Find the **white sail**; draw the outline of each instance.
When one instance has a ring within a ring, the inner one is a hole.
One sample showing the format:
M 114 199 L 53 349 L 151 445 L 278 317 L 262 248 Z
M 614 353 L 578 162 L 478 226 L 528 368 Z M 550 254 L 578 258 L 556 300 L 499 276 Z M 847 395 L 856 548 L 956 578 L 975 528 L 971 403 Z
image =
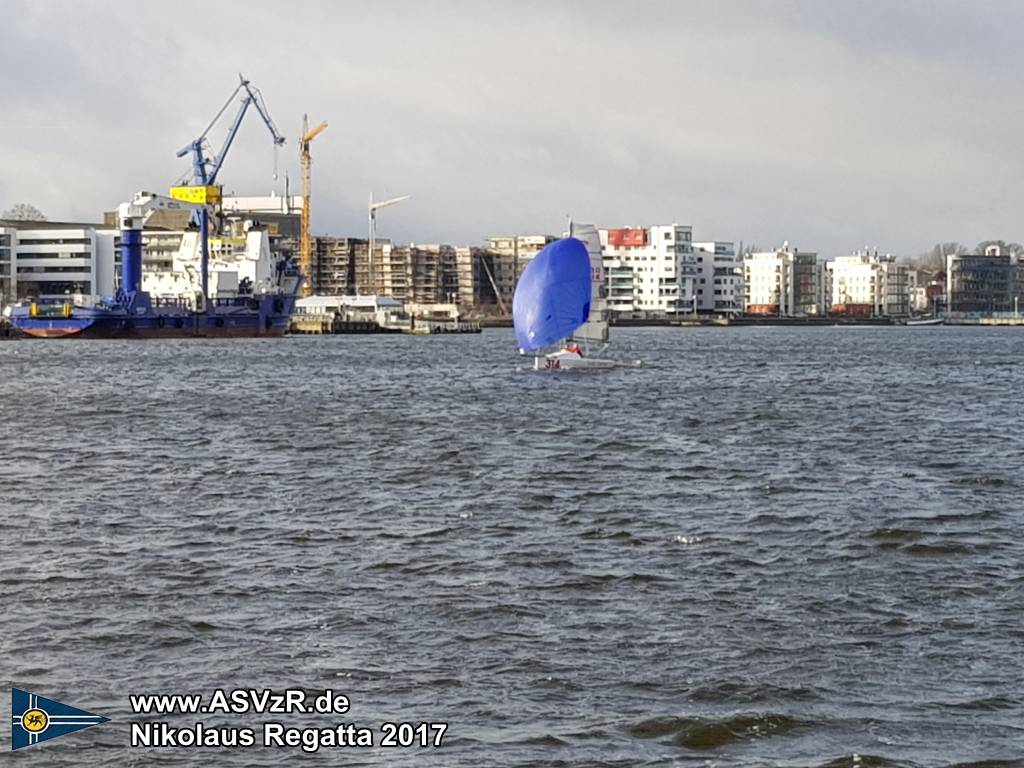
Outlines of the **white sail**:
M 590 310 L 587 321 L 572 334 L 572 339 L 579 342 L 600 343 L 608 343 L 608 313 L 606 297 L 606 285 L 599 234 L 595 226 L 591 224 L 578 224 L 570 221 L 569 235 L 580 240 L 586 245 L 590 259 L 592 278 L 592 294 Z

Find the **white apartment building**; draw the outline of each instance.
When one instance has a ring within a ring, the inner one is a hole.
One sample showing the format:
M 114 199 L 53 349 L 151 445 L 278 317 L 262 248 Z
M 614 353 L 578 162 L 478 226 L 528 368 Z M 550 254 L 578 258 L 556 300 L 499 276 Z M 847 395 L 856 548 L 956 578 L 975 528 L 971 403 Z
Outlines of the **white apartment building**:
M 801 252 L 787 244 L 777 251 L 748 253 L 743 256 L 744 312 L 748 314 L 795 317 L 818 315 L 827 312 L 828 294 L 826 290 L 827 271 L 817 261 L 817 253 Z
M 12 302 L 15 295 L 14 284 L 15 266 L 13 260 L 13 243 L 16 236 L 16 231 L 10 228 L 0 226 L 0 308 Z
M 831 275 L 831 311 L 843 314 L 863 314 L 869 316 L 881 314 L 884 303 L 884 267 L 874 258 L 866 254 L 857 254 L 839 257 L 828 263 L 827 267 Z
M 743 311 L 742 265 L 736 256 L 733 242 L 712 241 L 693 243 L 693 253 L 696 264 L 695 285 L 698 311 L 707 313 L 734 314 Z
M 9 304 L 21 301 L 58 300 L 75 295 L 111 295 L 115 288 L 115 247 L 118 233 L 114 230 L 49 222 L 8 222 L 0 231 L 0 303 Z
M 675 224 L 639 228 L 599 229 L 604 265 L 608 282 L 608 307 L 611 312 L 662 316 L 693 312 L 694 308 L 696 268 L 692 243 L 692 227 Z
M 907 281 L 908 282 L 907 268 L 898 264 L 892 256 L 879 257 L 865 252 L 837 258 L 827 264 L 831 287 L 831 304 L 829 311 L 835 314 L 858 316 L 887 316 L 907 314 L 908 308 Z

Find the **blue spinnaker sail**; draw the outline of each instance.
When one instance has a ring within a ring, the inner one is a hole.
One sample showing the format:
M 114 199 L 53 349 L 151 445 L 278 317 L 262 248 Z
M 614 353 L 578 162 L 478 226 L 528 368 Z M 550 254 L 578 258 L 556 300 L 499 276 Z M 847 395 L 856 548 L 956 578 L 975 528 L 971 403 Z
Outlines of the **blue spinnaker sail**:
M 530 261 L 518 281 L 513 300 L 513 318 L 518 345 L 524 351 L 533 351 L 565 338 L 586 321 L 589 314 L 592 288 L 590 260 L 586 245 L 574 238 L 566 238 L 549 244 Z

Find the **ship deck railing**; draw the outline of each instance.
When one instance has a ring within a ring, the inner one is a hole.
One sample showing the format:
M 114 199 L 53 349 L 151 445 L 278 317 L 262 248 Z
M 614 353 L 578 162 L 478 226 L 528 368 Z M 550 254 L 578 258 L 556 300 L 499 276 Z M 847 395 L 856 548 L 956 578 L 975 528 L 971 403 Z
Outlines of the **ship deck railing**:
M 249 295 L 244 296 L 226 297 L 216 297 L 209 300 L 212 306 L 219 307 L 242 307 L 259 308 L 259 299 Z
M 191 305 L 189 301 L 185 299 L 174 297 L 156 297 L 152 299 L 152 306 L 155 308 L 173 308 L 185 310 L 191 309 Z

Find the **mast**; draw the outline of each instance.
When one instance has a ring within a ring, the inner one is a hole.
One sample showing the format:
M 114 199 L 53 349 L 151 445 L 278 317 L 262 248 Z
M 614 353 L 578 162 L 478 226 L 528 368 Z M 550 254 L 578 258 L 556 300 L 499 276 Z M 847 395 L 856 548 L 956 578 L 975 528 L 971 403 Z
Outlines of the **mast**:
M 591 296 L 590 309 L 586 322 L 572 334 L 572 339 L 587 345 L 591 342 L 606 344 L 608 340 L 608 323 L 605 281 L 599 233 L 592 224 L 576 224 L 570 220 L 569 235 L 581 241 L 587 249 L 591 271 Z

